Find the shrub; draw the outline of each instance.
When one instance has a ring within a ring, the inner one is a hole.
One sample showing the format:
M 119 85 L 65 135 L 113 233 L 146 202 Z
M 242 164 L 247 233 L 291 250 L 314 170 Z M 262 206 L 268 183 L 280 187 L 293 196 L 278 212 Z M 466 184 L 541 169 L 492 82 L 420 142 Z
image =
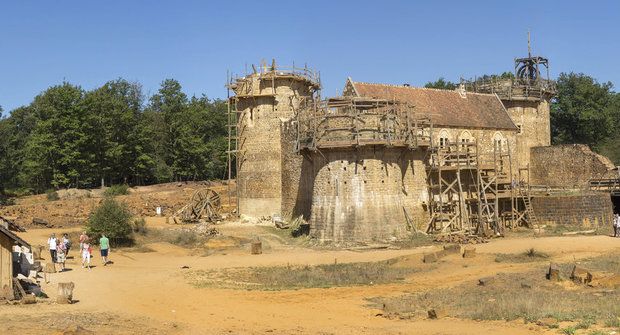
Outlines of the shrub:
M 15 200 L 5 195 L 0 193 L 0 205 L 4 206 L 8 206 L 15 205 Z
M 93 211 L 90 215 L 87 225 L 87 229 L 89 233 L 93 238 L 97 239 L 104 233 L 114 245 L 127 245 L 133 242 L 131 238 L 132 228 L 130 224 L 131 214 L 125 203 L 118 202 L 112 198 L 106 198 Z
M 133 232 L 143 236 L 146 235 L 147 231 L 146 222 L 144 218 L 138 218 L 140 219 L 135 219 L 133 222 Z
M 55 201 L 60 199 L 59 195 L 58 194 L 55 190 L 51 189 L 46 191 L 46 197 L 48 201 Z
M 109 196 L 127 195 L 129 192 L 129 186 L 126 184 L 120 184 L 116 185 L 113 185 L 108 188 L 104 191 L 104 195 Z

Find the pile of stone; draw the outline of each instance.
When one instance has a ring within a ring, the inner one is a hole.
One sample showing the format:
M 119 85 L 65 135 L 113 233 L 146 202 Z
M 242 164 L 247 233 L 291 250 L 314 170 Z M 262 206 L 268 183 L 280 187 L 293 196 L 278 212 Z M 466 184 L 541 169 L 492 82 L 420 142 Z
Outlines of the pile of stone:
M 191 229 L 191 231 L 199 235 L 208 237 L 220 235 L 220 232 L 214 227 L 210 224 L 205 222 L 198 224 Z
M 454 234 L 447 235 L 438 235 L 434 240 L 435 242 L 444 243 L 469 244 L 474 244 L 487 243 L 489 240 L 483 237 L 474 235 Z

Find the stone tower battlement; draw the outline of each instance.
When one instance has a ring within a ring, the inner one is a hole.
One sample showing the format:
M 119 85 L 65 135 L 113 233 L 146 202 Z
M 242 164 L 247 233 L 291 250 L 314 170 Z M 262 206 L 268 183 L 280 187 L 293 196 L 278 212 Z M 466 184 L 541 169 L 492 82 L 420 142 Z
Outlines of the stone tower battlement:
M 285 140 L 287 124 L 306 100 L 311 100 L 320 88 L 320 79 L 318 73 L 306 67 L 301 68 L 293 66 L 278 66 L 274 61 L 269 65 L 263 62 L 259 67 L 252 65 L 252 72 L 241 77 L 232 77 L 228 79 L 227 87 L 233 94 L 229 99 L 229 161 L 234 161 L 237 177 L 238 207 L 239 213 L 254 216 L 269 216 L 283 212 L 282 204 L 285 197 L 282 184 L 285 161 L 301 160 L 297 157 L 286 157 L 295 155 L 293 151 L 283 149 L 282 143 L 291 141 Z M 228 171 L 232 174 L 232 165 Z

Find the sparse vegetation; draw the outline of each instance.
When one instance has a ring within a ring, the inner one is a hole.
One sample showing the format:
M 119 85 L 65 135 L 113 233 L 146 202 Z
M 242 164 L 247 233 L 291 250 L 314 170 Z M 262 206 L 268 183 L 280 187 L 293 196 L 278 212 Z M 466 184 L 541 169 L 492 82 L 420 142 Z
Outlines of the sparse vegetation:
M 132 231 L 132 227 L 130 223 L 131 214 L 125 203 L 118 202 L 112 198 L 105 198 L 99 206 L 94 209 L 89 218 L 87 224 L 87 230 L 90 236 L 96 241 L 101 234 L 105 234 L 110 240 L 113 245 L 129 245 L 133 243 L 131 236 Z
M 129 192 L 129 186 L 126 184 L 120 184 L 116 185 L 113 185 L 108 188 L 104 191 L 104 195 L 109 196 L 127 195 Z
M 232 268 L 215 271 L 196 271 L 191 274 L 194 285 L 201 287 L 216 287 L 263 290 L 280 290 L 310 288 L 324 288 L 342 286 L 348 286 L 382 284 L 404 280 L 404 278 L 415 271 L 410 267 L 404 267 L 394 266 L 390 260 L 379 262 L 357 263 L 343 263 L 325 264 L 314 266 L 287 266 L 240 268 Z
M 544 260 L 549 258 L 548 254 L 541 252 L 533 248 L 531 248 L 526 251 L 520 254 L 497 254 L 495 260 L 497 262 L 510 262 L 519 263 L 532 262 Z
M 569 335 L 574 335 L 576 333 L 577 329 L 575 327 L 571 326 L 561 329 L 562 333 L 562 334 Z
M 428 308 L 442 307 L 451 311 L 451 316 L 479 320 L 513 320 L 521 318 L 531 322 L 545 318 L 553 318 L 560 322 L 567 321 L 579 322 L 571 327 L 563 328 L 562 332 L 590 328 L 598 320 L 602 320 L 607 327 L 616 327 L 620 313 L 620 292 L 616 290 L 602 290 L 592 294 L 586 290 L 568 290 L 544 279 L 544 269 L 527 273 L 498 274 L 491 285 L 480 286 L 473 282 L 452 288 L 405 295 L 399 297 L 370 299 L 375 305 L 382 306 L 386 312 L 408 317 L 424 316 Z M 613 261 L 619 256 L 611 254 L 595 258 L 581 264 L 589 269 L 617 269 Z M 519 260 L 539 257 L 537 252 L 529 252 L 516 256 Z M 571 268 L 570 264 L 564 264 L 560 267 L 566 278 Z M 528 283 L 520 286 L 519 283 Z
M 146 235 L 148 230 L 146 222 L 144 218 L 139 218 L 134 220 L 132 226 L 134 234 L 135 233 L 141 235 Z
M 56 201 L 60 199 L 58 192 L 52 189 L 46 191 L 46 197 L 48 201 Z

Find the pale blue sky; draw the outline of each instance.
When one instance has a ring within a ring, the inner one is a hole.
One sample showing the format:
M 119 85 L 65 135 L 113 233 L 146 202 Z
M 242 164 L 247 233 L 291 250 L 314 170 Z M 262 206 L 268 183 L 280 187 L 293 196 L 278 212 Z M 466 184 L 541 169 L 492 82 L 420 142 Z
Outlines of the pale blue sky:
M 307 64 L 321 72 L 325 96 L 338 94 L 347 76 L 359 81 L 420 85 L 440 77 L 452 80 L 488 73 L 511 71 L 513 58 L 527 54 L 526 34 L 531 29 L 534 53 L 550 58 L 552 76 L 568 71 L 582 72 L 620 86 L 620 1 L 536 1 L 519 3 L 500 1 L 304 1 L 236 1 L 218 3 L 209 1 L 1 1 L 0 5 L 0 103 L 7 111 L 30 102 L 41 91 L 64 80 L 91 89 L 118 77 L 142 82 L 146 94 L 154 94 L 163 78 L 178 79 L 188 94 L 205 94 L 211 98 L 226 97 L 225 82 L 227 69 L 242 74 L 245 65 L 275 58 L 281 64 Z

